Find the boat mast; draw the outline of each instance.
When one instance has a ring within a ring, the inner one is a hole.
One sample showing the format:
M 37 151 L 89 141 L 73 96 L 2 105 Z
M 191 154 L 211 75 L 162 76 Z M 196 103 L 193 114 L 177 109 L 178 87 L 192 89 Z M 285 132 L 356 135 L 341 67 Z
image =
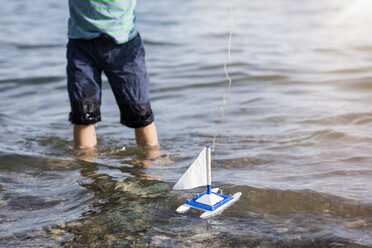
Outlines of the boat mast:
M 206 156 L 207 164 L 206 162 L 207 168 L 207 194 L 211 194 L 211 148 L 210 146 L 206 146 L 207 150 Z

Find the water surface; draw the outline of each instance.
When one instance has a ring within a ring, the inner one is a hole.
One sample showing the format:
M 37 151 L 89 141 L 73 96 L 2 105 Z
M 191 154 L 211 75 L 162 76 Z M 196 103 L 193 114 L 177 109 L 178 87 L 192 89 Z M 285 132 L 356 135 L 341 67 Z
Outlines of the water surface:
M 41 246 L 92 247 L 113 246 L 192 247 L 372 247 L 372 192 L 370 188 L 372 176 L 372 97 L 372 37 L 370 29 L 372 5 L 366 1 L 354 2 L 335 0 L 303 2 L 290 0 L 234 1 L 235 23 L 229 72 L 233 80 L 232 88 L 228 92 L 224 126 L 217 140 L 213 163 L 213 184 L 223 189 L 225 193 L 243 192 L 241 199 L 221 215 L 208 221 L 200 220 L 198 211 L 180 216 L 173 211 L 188 198 L 203 189 L 173 192 L 172 187 L 204 145 L 211 143 L 220 121 L 220 106 L 227 83 L 223 69 L 230 30 L 229 1 L 176 1 L 172 0 L 138 1 L 138 24 L 145 44 L 148 67 L 151 78 L 151 97 L 162 148 L 160 159 L 146 159 L 146 152 L 136 147 L 133 132 L 119 124 L 119 112 L 106 79 L 103 88 L 102 122 L 97 124 L 98 146 L 94 153 L 85 154 L 73 149 L 72 128 L 68 121 L 69 104 L 66 89 L 65 52 L 68 11 L 67 1 L 9 1 L 2 8 L 0 18 L 0 205 L 0 245 L 7 247 Z

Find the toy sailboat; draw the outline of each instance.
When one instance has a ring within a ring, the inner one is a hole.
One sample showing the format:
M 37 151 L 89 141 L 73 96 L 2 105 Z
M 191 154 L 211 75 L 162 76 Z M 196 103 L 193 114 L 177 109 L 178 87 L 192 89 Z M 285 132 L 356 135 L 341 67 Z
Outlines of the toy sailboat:
M 177 208 L 176 212 L 181 213 L 185 213 L 191 208 L 195 208 L 200 210 L 205 211 L 200 217 L 204 219 L 207 218 L 212 217 L 220 213 L 229 206 L 240 198 L 241 194 L 240 191 L 232 196 L 231 195 L 227 196 L 219 193 L 218 194 L 219 188 L 211 188 L 211 150 L 210 146 L 206 146 L 199 155 L 198 157 L 191 165 L 185 173 L 174 186 L 173 189 L 177 190 L 190 189 L 195 188 L 201 186 L 207 186 L 206 191 L 190 200 L 189 200 L 184 204 Z

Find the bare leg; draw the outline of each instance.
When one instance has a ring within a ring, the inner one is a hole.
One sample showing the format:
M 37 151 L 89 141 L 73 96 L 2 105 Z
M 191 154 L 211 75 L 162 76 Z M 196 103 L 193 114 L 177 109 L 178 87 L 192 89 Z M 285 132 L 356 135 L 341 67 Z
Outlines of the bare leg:
M 84 149 L 89 148 L 93 148 L 96 146 L 97 142 L 94 124 L 88 125 L 80 125 L 74 124 L 74 140 L 75 146 Z
M 154 122 L 144 127 L 138 128 L 135 129 L 135 133 L 137 145 L 142 146 L 158 146 L 158 138 L 155 124 Z
M 145 148 L 145 153 L 141 156 L 145 155 L 145 158 L 139 158 L 143 167 L 143 168 L 147 168 L 152 167 L 153 160 L 159 157 L 160 157 L 160 148 L 158 144 L 158 139 L 156 127 L 154 122 L 146 126 L 141 128 L 137 128 L 135 129 L 135 133 L 137 145 Z M 147 178 L 151 178 L 153 176 L 150 176 L 145 174 L 143 175 Z M 156 178 L 152 179 L 158 180 L 160 180 Z

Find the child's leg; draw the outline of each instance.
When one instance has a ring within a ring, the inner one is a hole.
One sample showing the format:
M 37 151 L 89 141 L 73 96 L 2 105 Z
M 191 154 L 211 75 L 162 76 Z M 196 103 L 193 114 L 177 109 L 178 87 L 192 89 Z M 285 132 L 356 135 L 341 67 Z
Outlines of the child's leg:
M 135 129 L 136 141 L 139 146 L 154 146 L 158 145 L 158 138 L 155 124 L 154 123 L 154 115 L 150 104 L 149 95 L 149 86 L 150 82 L 146 67 L 145 58 L 145 53 L 140 35 L 138 35 L 128 42 L 121 45 L 115 45 L 112 50 L 110 56 L 106 56 L 110 59 L 106 64 L 110 66 L 104 66 L 104 71 L 110 83 L 121 113 L 121 123 L 126 126 Z
M 135 129 L 135 133 L 137 145 L 142 146 L 157 146 L 158 144 L 158 139 L 156 127 L 154 122 L 144 127 L 136 128 Z
M 74 124 L 74 140 L 75 146 L 83 149 L 95 147 L 97 143 L 96 134 L 94 124 L 86 125 L 82 125 Z
M 95 123 L 101 120 L 100 108 L 101 102 L 101 70 L 99 66 L 94 63 L 95 59 L 94 54 L 92 54 L 93 48 L 92 50 L 93 41 L 87 40 L 70 40 L 67 47 L 67 60 L 68 58 L 67 71 L 68 80 L 67 84 L 71 107 L 71 110 L 69 119 L 74 125 L 74 142 L 76 147 L 85 148 L 93 148 L 97 143 L 94 123 Z

